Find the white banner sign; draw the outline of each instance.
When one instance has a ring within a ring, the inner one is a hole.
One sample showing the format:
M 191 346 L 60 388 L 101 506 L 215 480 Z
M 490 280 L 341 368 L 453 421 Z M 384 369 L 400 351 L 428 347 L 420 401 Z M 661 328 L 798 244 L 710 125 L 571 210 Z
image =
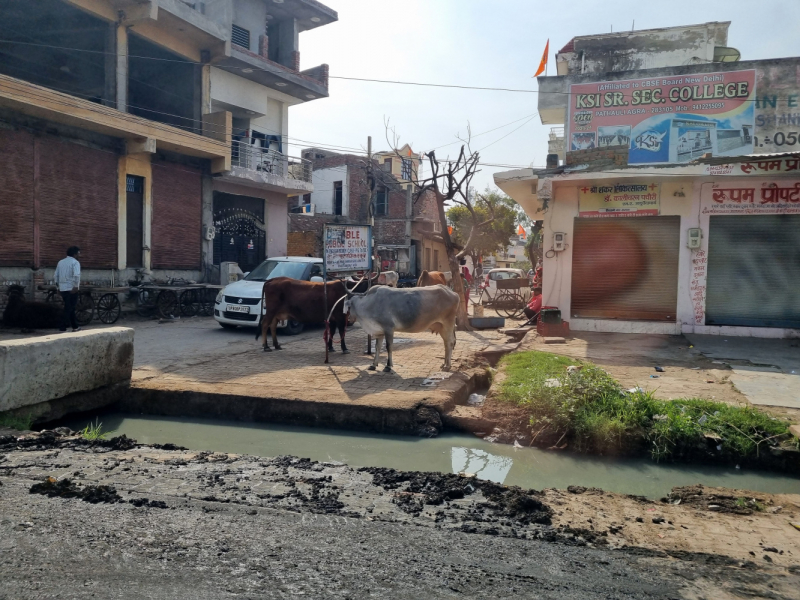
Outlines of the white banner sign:
M 371 227 L 362 225 L 343 225 L 327 224 L 324 229 L 324 254 L 327 273 L 337 273 L 357 271 L 365 271 L 371 269 Z

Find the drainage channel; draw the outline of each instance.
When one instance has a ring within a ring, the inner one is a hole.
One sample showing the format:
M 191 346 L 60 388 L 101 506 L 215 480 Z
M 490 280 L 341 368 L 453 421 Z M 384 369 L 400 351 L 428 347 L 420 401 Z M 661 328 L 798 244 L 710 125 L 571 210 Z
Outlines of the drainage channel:
M 67 418 L 61 423 L 73 429 L 81 429 L 91 422 L 100 421 L 104 430 L 126 435 L 142 443 L 172 443 L 194 450 L 266 456 L 291 455 L 319 461 L 337 461 L 354 467 L 377 466 L 413 471 L 465 472 L 500 483 L 528 488 L 565 488 L 570 485 L 600 488 L 609 491 L 660 498 L 676 486 L 698 484 L 773 493 L 800 493 L 800 480 L 780 474 L 722 467 L 655 463 L 647 459 L 615 459 L 591 457 L 490 443 L 468 434 L 445 433 L 433 439 L 258 423 L 190 418 L 158 417 L 109 412 L 91 418 L 87 416 Z

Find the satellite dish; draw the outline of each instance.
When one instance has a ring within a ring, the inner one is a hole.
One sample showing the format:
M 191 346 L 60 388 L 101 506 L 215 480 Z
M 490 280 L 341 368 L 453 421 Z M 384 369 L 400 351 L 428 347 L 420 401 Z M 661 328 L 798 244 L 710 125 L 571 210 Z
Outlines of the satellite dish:
M 739 50 L 731 47 L 717 46 L 714 50 L 713 62 L 735 62 L 739 61 L 741 55 Z

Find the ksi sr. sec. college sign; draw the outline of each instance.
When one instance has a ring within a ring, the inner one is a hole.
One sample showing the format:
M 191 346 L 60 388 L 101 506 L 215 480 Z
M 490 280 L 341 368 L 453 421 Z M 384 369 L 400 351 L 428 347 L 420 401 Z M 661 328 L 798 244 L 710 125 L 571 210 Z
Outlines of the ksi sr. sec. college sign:
M 567 142 L 570 151 L 626 145 L 629 149 L 629 164 L 685 163 L 708 153 L 718 156 L 749 154 L 753 152 L 755 109 L 755 69 L 729 72 L 703 73 L 654 78 L 610 81 L 570 85 L 570 95 Z

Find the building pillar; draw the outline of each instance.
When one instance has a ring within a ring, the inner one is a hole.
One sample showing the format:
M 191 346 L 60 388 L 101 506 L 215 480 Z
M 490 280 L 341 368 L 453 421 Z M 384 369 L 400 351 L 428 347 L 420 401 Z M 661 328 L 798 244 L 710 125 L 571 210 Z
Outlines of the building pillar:
M 296 19 L 287 19 L 277 23 L 278 31 L 278 62 L 283 65 L 291 69 L 299 70 L 299 28 Z
M 218 283 L 218 272 L 215 277 L 213 254 L 214 242 L 213 238 L 209 240 L 206 234 L 214 225 L 213 216 L 213 185 L 214 179 L 209 175 L 204 175 L 202 179 L 202 186 L 201 190 L 202 198 L 202 226 L 203 238 L 201 244 L 202 265 L 204 281 L 207 283 Z M 217 231 L 215 235 L 220 235 Z
M 412 228 L 413 204 L 412 186 L 410 183 L 406 188 L 406 204 L 405 237 L 405 242 L 408 246 L 411 244 Z
M 128 56 L 128 31 L 126 26 L 117 24 L 115 33 L 116 57 L 115 82 L 116 80 L 116 106 L 119 111 L 124 112 L 128 112 L 128 69 L 129 65 Z
M 103 104 L 112 108 L 116 108 L 117 82 L 117 25 L 114 23 L 108 25 L 104 46 L 104 81 Z

